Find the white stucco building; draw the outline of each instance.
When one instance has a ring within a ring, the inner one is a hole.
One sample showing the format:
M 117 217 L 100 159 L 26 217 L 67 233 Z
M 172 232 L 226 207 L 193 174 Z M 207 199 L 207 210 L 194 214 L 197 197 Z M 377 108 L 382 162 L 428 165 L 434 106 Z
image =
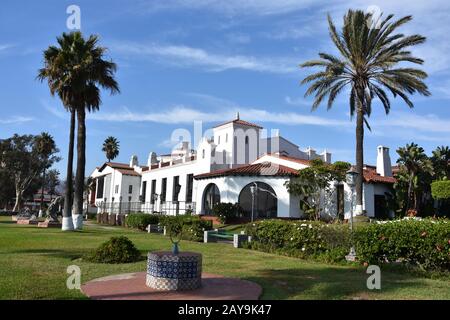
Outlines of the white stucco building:
M 252 186 L 256 186 L 253 214 L 255 218 L 298 218 L 302 216 L 299 198 L 288 193 L 285 186 L 286 182 L 295 177 L 298 171 L 309 166 L 310 160 L 319 158 L 331 164 L 331 154 L 325 151 L 318 155 L 311 147 L 302 152 L 297 145 L 278 135 L 271 137 L 265 137 L 263 127 L 241 120 L 238 115 L 235 120 L 227 122 L 213 128 L 211 137 L 203 137 L 194 150 L 189 143 L 185 142 L 170 154 L 159 156 L 151 152 L 145 165 L 140 167 L 137 157 L 133 156 L 129 164 L 107 163 L 96 169 L 91 175 L 96 181 L 95 195 L 91 195 L 90 200 L 101 210 L 121 210 L 127 212 L 158 212 L 164 214 L 183 214 L 188 210 L 196 214 L 211 214 L 214 206 L 218 203 L 239 203 L 247 219 L 252 213 Z M 364 209 L 369 217 L 386 217 L 386 200 L 394 182 L 388 148 L 379 147 L 377 167 L 366 166 L 364 173 Z M 324 212 L 331 216 L 339 215 L 348 218 L 350 212 L 351 190 L 346 184 L 334 185 L 332 194 L 326 198 Z

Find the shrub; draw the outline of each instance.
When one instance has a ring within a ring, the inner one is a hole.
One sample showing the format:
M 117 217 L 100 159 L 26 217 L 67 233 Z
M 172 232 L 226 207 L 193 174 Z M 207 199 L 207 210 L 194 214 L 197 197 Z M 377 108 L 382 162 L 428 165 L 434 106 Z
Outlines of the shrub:
M 375 264 L 397 261 L 420 266 L 424 270 L 450 270 L 450 222 L 444 219 L 440 220 L 404 218 L 404 220 L 388 221 L 361 225 L 356 227 L 354 233 L 354 241 L 359 261 Z M 351 236 L 348 225 L 332 225 L 319 222 L 272 220 L 266 220 L 247 225 L 246 233 L 254 238 L 247 247 L 258 250 L 303 258 L 310 258 L 328 262 L 336 262 L 343 261 L 351 246 Z
M 128 263 L 134 262 L 139 260 L 141 256 L 140 252 L 131 241 L 127 238 L 122 236 L 123 237 L 113 237 L 109 240 L 101 245 L 93 252 L 85 256 L 85 259 L 92 262 L 113 264 Z
M 348 252 L 349 234 L 348 227 L 341 225 L 330 225 L 322 222 L 271 220 L 266 220 L 247 225 L 246 233 L 252 236 L 253 240 L 250 246 L 255 246 L 265 251 L 282 253 L 290 256 L 301 257 L 317 257 L 327 255 L 332 249 L 335 255 L 340 251 L 336 250 L 347 245 L 346 249 Z
M 177 233 L 182 229 L 182 237 L 184 240 L 195 241 L 199 242 L 203 241 L 203 237 L 204 231 L 211 230 L 212 228 L 212 221 L 208 221 L 202 220 L 197 216 L 191 216 L 182 215 L 178 216 L 161 216 L 160 221 L 161 225 L 165 226 L 166 230 L 169 234 L 173 231 Z
M 436 199 L 440 199 L 442 200 L 446 199 L 450 199 L 450 180 L 443 180 L 441 181 L 436 181 L 431 184 L 431 189 L 433 198 Z
M 231 218 L 235 218 L 238 217 L 241 210 L 239 204 L 225 203 L 220 203 L 216 205 L 215 205 L 213 209 L 213 212 L 214 216 L 217 216 L 222 224 L 225 224 L 229 222 Z
M 450 224 L 447 220 L 417 219 L 405 219 L 398 221 L 391 221 L 383 223 L 371 224 L 358 230 L 355 234 L 355 239 L 356 249 L 361 261 L 369 263 L 377 263 L 401 261 L 406 263 L 420 266 L 423 269 L 450 269 Z
M 126 225 L 131 228 L 135 228 L 141 230 L 145 230 L 149 224 L 158 224 L 160 220 L 160 216 L 156 215 L 148 214 L 129 214 L 126 219 Z

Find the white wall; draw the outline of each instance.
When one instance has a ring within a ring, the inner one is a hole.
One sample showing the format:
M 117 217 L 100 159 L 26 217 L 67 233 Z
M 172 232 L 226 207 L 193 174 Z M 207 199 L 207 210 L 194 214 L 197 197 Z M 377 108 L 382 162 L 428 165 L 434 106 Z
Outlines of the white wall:
M 298 198 L 290 196 L 284 184 L 290 179 L 283 177 L 261 177 L 232 176 L 228 177 L 219 177 L 215 178 L 198 180 L 197 185 L 197 191 L 195 197 L 197 205 L 196 210 L 197 215 L 203 213 L 203 200 L 204 192 L 207 186 L 212 183 L 216 184 L 219 189 L 221 197 L 221 202 L 230 203 L 238 203 L 240 194 L 243 188 L 253 182 L 262 182 L 271 186 L 274 190 L 277 196 L 278 200 L 277 204 L 278 208 L 278 217 L 299 217 L 299 203 Z

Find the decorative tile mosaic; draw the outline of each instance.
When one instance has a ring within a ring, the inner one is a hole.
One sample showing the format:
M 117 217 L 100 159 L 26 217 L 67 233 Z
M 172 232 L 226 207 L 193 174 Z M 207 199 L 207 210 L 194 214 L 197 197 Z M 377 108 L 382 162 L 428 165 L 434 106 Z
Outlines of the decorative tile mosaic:
M 191 290 L 199 288 L 201 285 L 202 263 L 202 255 L 195 253 L 189 253 L 185 252 L 178 255 L 174 255 L 170 253 L 160 253 L 149 253 L 147 267 L 147 286 L 157 290 Z

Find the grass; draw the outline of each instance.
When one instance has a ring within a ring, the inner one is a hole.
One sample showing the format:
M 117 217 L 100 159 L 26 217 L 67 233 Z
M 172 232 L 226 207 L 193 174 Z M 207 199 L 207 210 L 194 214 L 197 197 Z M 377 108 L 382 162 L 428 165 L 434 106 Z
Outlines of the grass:
M 218 243 L 205 244 L 182 241 L 180 250 L 202 252 L 205 272 L 240 278 L 257 282 L 264 288 L 262 299 L 450 299 L 450 277 L 442 277 L 433 279 L 394 268 L 382 268 L 382 289 L 378 291 L 371 291 L 366 288 L 367 275 L 363 267 L 351 265 L 330 265 L 243 249 L 234 249 L 231 245 Z M 171 249 L 170 241 L 162 235 L 153 235 L 123 228 L 92 225 L 85 228 L 83 232 L 66 233 L 53 229 L 41 229 L 31 226 L 20 226 L 12 223 L 8 217 L 0 217 L 0 299 L 86 299 L 80 291 L 66 289 L 67 267 L 74 264 L 81 267 L 83 283 L 96 278 L 115 274 L 144 271 L 146 267 L 145 260 L 130 264 L 112 265 L 98 264 L 82 261 L 81 256 L 98 246 L 112 236 L 125 235 L 134 242 L 144 256 L 148 251 Z

